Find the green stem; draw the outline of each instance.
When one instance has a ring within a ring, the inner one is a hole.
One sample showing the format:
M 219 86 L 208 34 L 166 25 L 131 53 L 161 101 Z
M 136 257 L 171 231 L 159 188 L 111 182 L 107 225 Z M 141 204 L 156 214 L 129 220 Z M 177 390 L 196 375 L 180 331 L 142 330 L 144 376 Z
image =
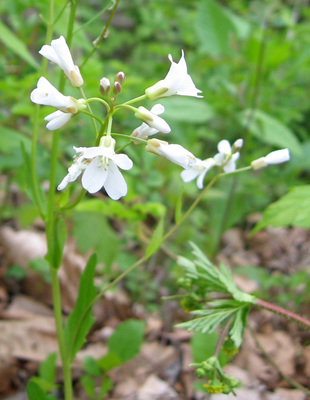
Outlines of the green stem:
M 96 124 L 95 117 L 93 114 L 90 104 L 87 103 L 87 107 L 92 117 L 92 121 L 95 133 L 96 134 L 96 138 L 98 138 L 98 129 Z M 81 94 L 83 98 L 87 101 L 87 98 L 84 91 L 82 87 L 79 88 Z
M 112 20 L 118 6 L 120 0 L 116 0 L 113 8 L 111 12 L 107 22 L 105 26 L 101 32 L 98 38 L 93 42 L 94 46 L 93 48 L 85 59 L 80 68 L 81 70 L 96 51 L 99 46 L 100 42 L 104 39 Z
M 72 386 L 71 367 L 68 361 L 68 358 L 66 354 L 62 317 L 61 294 L 59 281 L 58 274 L 58 270 L 54 268 L 51 268 L 52 286 L 52 290 L 54 313 L 59 350 L 62 362 L 64 383 L 65 400 L 71 400 L 73 397 L 72 390 Z
M 61 212 L 62 211 L 67 210 L 74 208 L 77 204 L 79 204 L 84 197 L 86 193 L 86 190 L 84 189 L 82 189 L 80 193 L 74 201 L 72 201 L 72 202 L 60 207 Z
M 91 102 L 97 101 L 98 102 L 102 102 L 100 103 L 104 104 L 108 111 L 110 110 L 110 107 L 108 103 L 104 100 L 100 98 L 94 97 L 92 98 L 86 99 L 85 103 L 87 104 Z
M 126 102 L 116 106 L 115 108 L 119 108 L 123 106 L 129 105 L 139 101 L 141 101 L 147 98 L 147 97 L 145 94 L 130 100 Z

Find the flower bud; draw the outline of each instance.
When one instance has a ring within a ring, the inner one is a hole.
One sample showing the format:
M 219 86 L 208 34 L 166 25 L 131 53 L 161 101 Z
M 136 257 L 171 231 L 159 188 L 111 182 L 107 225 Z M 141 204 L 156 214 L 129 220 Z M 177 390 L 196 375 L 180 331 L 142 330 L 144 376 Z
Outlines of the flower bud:
M 122 89 L 122 87 L 120 83 L 116 81 L 117 82 L 114 82 L 113 88 L 113 92 L 115 96 L 116 96 L 121 93 Z
M 238 152 L 242 147 L 244 142 L 243 139 L 240 138 L 234 142 L 233 147 L 233 153 Z
M 121 71 L 119 72 L 115 75 L 114 81 L 117 82 L 118 82 L 122 85 L 124 82 L 126 78 L 125 73 Z
M 141 106 L 136 110 L 135 115 L 135 117 L 144 122 L 150 127 L 155 129 L 160 132 L 167 133 L 168 133 L 172 130 L 165 120 L 154 113 L 148 110 L 145 107 Z
M 282 149 L 280 150 L 274 151 L 265 156 L 251 162 L 251 165 L 254 170 L 263 168 L 269 165 L 278 164 L 285 162 L 290 160 L 290 154 L 288 149 Z
M 110 81 L 108 78 L 105 77 L 100 80 L 100 84 L 99 89 L 100 87 L 100 93 L 104 96 L 108 96 L 111 88 Z

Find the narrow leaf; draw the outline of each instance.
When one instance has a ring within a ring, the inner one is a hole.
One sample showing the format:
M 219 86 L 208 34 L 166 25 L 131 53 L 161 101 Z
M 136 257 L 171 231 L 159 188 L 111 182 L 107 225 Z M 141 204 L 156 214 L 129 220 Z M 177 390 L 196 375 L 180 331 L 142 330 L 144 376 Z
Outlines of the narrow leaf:
M 4 23 L 0 21 L 0 39 L 6 47 L 16 54 L 25 61 L 36 70 L 39 70 L 40 67 L 36 60 L 33 57 L 26 47 L 24 43 L 12 32 Z
M 79 291 L 76 305 L 66 321 L 65 332 L 65 344 L 70 361 L 72 361 L 78 351 L 84 343 L 88 333 L 95 320 L 95 318 L 91 315 L 93 306 L 92 303 L 96 295 L 96 288 L 94 285 L 94 277 L 96 265 L 96 256 L 94 253 L 90 258 L 81 277 Z

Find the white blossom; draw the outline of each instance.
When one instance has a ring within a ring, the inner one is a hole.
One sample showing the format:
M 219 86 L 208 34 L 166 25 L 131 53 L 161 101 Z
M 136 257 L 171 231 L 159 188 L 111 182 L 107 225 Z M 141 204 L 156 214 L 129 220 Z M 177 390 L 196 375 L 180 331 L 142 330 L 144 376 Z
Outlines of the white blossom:
M 129 157 L 124 154 L 117 154 L 114 152 L 115 140 L 109 137 L 104 137 L 98 147 L 79 147 L 81 148 L 74 147 L 75 151 L 81 154 L 78 158 L 76 158 L 73 165 L 69 168 L 67 177 L 66 176 L 58 187 L 58 190 L 62 190 L 66 187 L 68 183 L 73 181 L 84 171 L 82 178 L 82 186 L 90 193 L 97 193 L 103 186 L 110 198 L 117 200 L 121 197 L 127 195 L 127 185 L 119 169 L 128 170 L 132 168 L 133 164 Z
M 74 115 L 75 114 L 69 113 L 65 113 L 61 111 L 58 110 L 48 115 L 43 119 L 48 122 L 46 128 L 52 131 L 60 128 L 66 124 Z
M 142 138 L 140 139 L 145 139 L 159 132 L 159 130 L 155 128 L 150 127 L 149 125 L 144 122 L 143 122 L 139 127 L 135 129 L 131 135 L 133 137 Z M 156 115 L 159 115 L 163 113 L 165 109 L 161 104 L 156 104 L 151 108 L 150 112 Z
M 62 35 L 57 39 L 51 41 L 51 45 L 44 45 L 39 52 L 43 56 L 52 62 L 58 64 L 59 66 L 64 72 L 73 87 L 78 87 L 82 86 L 84 82 L 80 72 L 78 66 L 74 65 L 73 59 L 69 48 L 64 37 Z
M 37 84 L 37 88 L 32 91 L 30 97 L 31 101 L 37 104 L 51 106 L 55 107 L 64 112 L 68 112 L 74 114 L 78 112 L 78 101 L 70 96 L 65 96 L 58 91 L 45 77 L 41 77 Z
M 228 140 L 221 140 L 218 144 L 218 151 L 220 152 L 213 157 L 215 164 L 219 166 L 223 166 L 223 170 L 227 173 L 232 172 L 236 169 L 236 162 L 240 155 L 240 153 L 238 152 L 233 153 L 233 150 Z M 240 141 L 239 144 L 241 143 Z
M 168 142 L 156 139 L 149 139 L 147 143 L 146 150 L 155 154 L 166 158 L 172 162 L 186 169 L 191 167 L 196 161 L 195 156 L 185 148 L 178 144 L 169 144 Z
M 165 120 L 154 113 L 148 110 L 145 107 L 141 106 L 138 108 L 135 113 L 135 117 L 147 124 L 149 127 L 154 129 L 158 132 L 168 133 L 172 130 L 168 124 Z
M 197 89 L 191 77 L 187 72 L 187 66 L 184 55 L 184 51 L 182 49 L 182 55 L 180 60 L 177 64 L 173 60 L 170 53 L 168 57 L 171 63 L 170 68 L 166 77 L 144 91 L 146 95 L 150 100 L 155 100 L 157 99 L 174 95 L 190 96 L 195 97 L 200 97 L 201 90 Z
M 182 178 L 184 182 L 189 182 L 197 178 L 197 186 L 200 190 L 201 189 L 203 188 L 203 184 L 206 173 L 214 166 L 215 166 L 215 162 L 213 158 L 209 158 L 205 160 L 201 160 L 197 158 L 194 164 L 189 168 L 181 172 L 181 178 Z
M 45 117 L 45 120 L 48 121 L 47 128 L 52 131 L 61 127 L 65 124 L 75 115 L 81 110 L 86 107 L 84 98 L 77 100 L 70 96 L 66 96 L 61 93 L 45 78 L 41 77 L 37 84 L 37 88 L 32 91 L 30 95 L 31 101 L 37 104 L 51 106 L 58 108 L 58 111 L 52 113 Z
M 264 157 L 262 157 L 256 160 L 252 161 L 251 165 L 254 169 L 258 169 L 266 167 L 266 166 L 271 165 L 278 164 L 286 162 L 290 160 L 290 154 L 288 149 L 280 149 L 282 150 L 277 150 L 270 153 Z

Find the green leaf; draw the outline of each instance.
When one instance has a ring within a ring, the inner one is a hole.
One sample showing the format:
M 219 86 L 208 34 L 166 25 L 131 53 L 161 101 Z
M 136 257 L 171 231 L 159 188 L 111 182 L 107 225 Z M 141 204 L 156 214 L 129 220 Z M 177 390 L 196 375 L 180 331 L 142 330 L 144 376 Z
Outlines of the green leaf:
M 91 375 L 96 376 L 100 376 L 101 374 L 101 370 L 96 360 L 91 356 L 85 356 L 83 359 L 83 367 L 85 371 L 86 372 Z
M 48 382 L 53 383 L 55 382 L 56 370 L 56 368 L 57 352 L 52 352 L 54 353 L 49 354 L 46 359 L 42 362 L 39 368 L 39 376 L 43 379 Z
M 236 347 L 240 347 L 242 343 L 243 338 L 243 334 L 246 323 L 247 316 L 249 311 L 249 307 L 243 307 L 242 309 L 238 310 L 235 314 L 233 322 L 230 328 L 229 333 L 230 338 L 234 341 Z
M 44 391 L 40 386 L 40 385 L 32 380 L 30 380 L 27 385 L 27 390 L 28 400 L 48 400 L 48 397 Z
M 218 325 L 230 317 L 242 307 L 240 304 L 237 308 L 233 306 L 229 307 L 217 308 L 205 310 L 198 310 L 193 312 L 194 315 L 198 315 L 201 317 L 182 323 L 178 324 L 177 327 L 182 328 L 188 329 L 190 331 L 194 330 L 195 331 L 199 331 L 205 333 L 210 333 L 214 332 Z
M 254 135 L 256 138 L 265 143 L 277 146 L 281 148 L 289 148 L 291 152 L 292 152 L 298 155 L 302 155 L 302 149 L 300 143 L 297 139 L 295 135 L 290 129 L 277 119 L 271 116 L 265 112 L 261 110 L 255 110 L 254 112 L 250 109 L 248 109 L 239 114 L 239 120 L 241 124 L 249 129 L 250 133 Z M 248 125 L 249 117 L 250 119 L 250 124 Z
M 95 318 L 91 315 L 93 306 L 92 302 L 96 295 L 96 288 L 94 285 L 94 278 L 97 259 L 94 253 L 90 258 L 82 275 L 81 276 L 80 285 L 76 304 L 72 312 L 68 317 L 66 322 L 64 336 L 65 334 L 65 344 L 70 361 L 72 361 L 78 351 L 84 343 L 88 333 L 95 320 Z
M 212 108 L 205 100 L 201 99 L 179 96 L 181 97 L 176 96 L 174 97 L 169 97 L 169 99 L 161 99 L 161 103 L 165 106 L 165 118 L 170 119 L 176 121 L 192 123 L 204 123 L 208 121 L 213 118 L 214 112 Z
M 1 127 L 0 144 L 0 148 L 2 152 L 10 152 L 15 149 L 20 149 L 20 143 L 22 142 L 24 145 L 26 150 L 30 152 L 31 146 L 31 142 L 30 138 L 22 134 L 18 131 L 14 129 L 3 126 Z
M 36 70 L 39 70 L 40 67 L 36 60 L 33 57 L 26 47 L 24 43 L 12 32 L 4 23 L 0 21 L 0 39 L 6 47 L 16 54 L 25 61 Z
M 212 0 L 207 1 L 203 0 L 199 4 L 197 10 L 197 17 L 195 26 L 200 45 L 200 50 L 205 53 L 212 56 L 227 55 L 232 55 L 232 49 L 230 45 L 230 35 L 235 32 L 235 26 L 229 17 L 229 16 L 219 4 Z
M 145 325 L 144 321 L 132 319 L 129 319 L 124 322 L 118 325 L 115 331 L 108 340 L 108 346 L 109 352 L 116 355 L 124 362 L 128 361 L 134 357 L 139 353 L 141 344 L 142 344 L 145 332 Z
M 199 363 L 205 360 L 214 355 L 214 353 L 219 337 L 218 333 L 214 332 L 210 334 L 199 332 L 195 332 L 190 341 L 192 355 L 195 363 Z M 227 356 L 221 349 L 218 357 L 221 366 L 225 366 L 231 357 Z
M 290 191 L 277 201 L 268 206 L 266 210 L 264 211 L 262 220 L 254 227 L 251 233 L 255 233 L 260 230 L 265 228 L 270 225 L 274 227 L 293 226 L 308 229 L 310 228 L 310 185 L 302 185 L 304 186 L 293 187 Z
M 156 227 L 151 240 L 145 251 L 147 257 L 149 257 L 155 253 L 160 247 L 162 243 L 164 230 L 164 218 L 160 218 L 157 227 Z
M 107 372 L 116 367 L 122 364 L 122 360 L 117 354 L 111 353 L 107 353 L 107 354 L 98 360 L 97 363 L 100 368 Z
M 85 392 L 90 399 L 93 399 L 95 395 L 95 392 L 96 384 L 93 377 L 92 377 L 88 375 L 82 375 L 80 379 L 80 383 L 81 383 Z

